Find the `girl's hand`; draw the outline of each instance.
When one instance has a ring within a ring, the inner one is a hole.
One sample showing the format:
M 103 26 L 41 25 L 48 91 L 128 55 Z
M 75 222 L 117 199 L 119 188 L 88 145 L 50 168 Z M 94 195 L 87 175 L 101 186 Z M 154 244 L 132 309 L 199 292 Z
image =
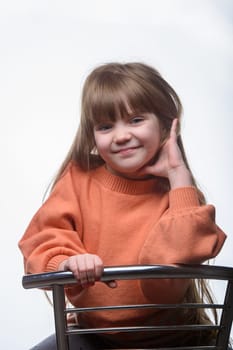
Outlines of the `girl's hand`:
M 70 257 L 59 265 L 59 271 L 64 270 L 68 270 L 72 271 L 79 284 L 84 288 L 94 285 L 96 281 L 100 280 L 103 270 L 103 263 L 100 257 L 96 255 L 92 254 L 81 254 Z M 110 287 L 114 288 L 117 286 L 115 281 L 110 281 L 105 283 Z
M 190 173 L 186 166 L 181 152 L 179 147 L 177 143 L 177 131 L 178 120 L 177 118 L 173 120 L 171 128 L 169 137 L 163 145 L 162 145 L 161 149 L 155 159 L 153 164 L 145 166 L 142 170 L 145 174 L 148 174 L 161 177 L 165 177 L 169 179 L 170 184 L 171 188 L 190 186 L 192 185 L 192 181 Z

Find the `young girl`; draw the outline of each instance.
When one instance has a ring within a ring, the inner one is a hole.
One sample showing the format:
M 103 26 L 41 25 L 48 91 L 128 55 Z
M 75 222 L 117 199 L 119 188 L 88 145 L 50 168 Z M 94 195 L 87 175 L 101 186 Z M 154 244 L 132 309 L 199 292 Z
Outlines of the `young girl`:
M 107 285 L 99 281 L 104 266 L 146 264 L 201 263 L 218 255 L 226 236 L 214 222 L 215 210 L 213 206 L 205 204 L 204 197 L 198 189 L 187 162 L 180 134 L 181 103 L 175 91 L 161 76 L 156 70 L 142 63 L 131 63 L 125 64 L 111 63 L 96 68 L 87 78 L 83 89 L 81 119 L 78 131 L 72 146 L 55 180 L 50 196 L 35 215 L 21 240 L 19 245 L 24 257 L 26 273 L 36 273 L 59 270 L 72 270 L 78 282 L 77 286 L 67 289 L 67 297 L 73 305 L 83 307 L 88 306 L 139 303 L 164 303 L 185 301 L 194 301 L 198 299 L 197 288 L 190 280 L 177 280 L 112 281 Z M 152 333 L 140 333 L 134 334 L 117 333 L 94 336 L 71 336 L 71 349 L 94 349 L 106 346 L 145 347 L 150 346 L 189 345 L 191 341 L 189 334 L 176 332 L 157 336 Z M 192 314 L 173 314 L 172 312 L 150 309 L 142 311 L 131 310 L 114 313 L 107 311 L 103 313 L 81 313 L 77 321 L 81 327 L 92 326 L 96 327 L 126 325 L 137 325 L 140 319 L 141 324 L 149 325 L 162 324 L 168 319 L 172 325 L 178 319 L 182 324 L 182 319 L 205 319 L 208 323 L 208 318 L 203 311 Z M 40 350 L 56 350 L 55 336 L 53 335 L 34 348 Z M 202 289 L 208 294 L 205 285 Z M 211 340 L 206 338 L 206 344 Z

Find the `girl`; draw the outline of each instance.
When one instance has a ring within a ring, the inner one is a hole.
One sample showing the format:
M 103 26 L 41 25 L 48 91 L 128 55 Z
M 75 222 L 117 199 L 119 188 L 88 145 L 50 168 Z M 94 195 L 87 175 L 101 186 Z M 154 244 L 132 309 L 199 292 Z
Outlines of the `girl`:
M 180 133 L 181 103 L 175 91 L 161 76 L 156 70 L 142 63 L 131 63 L 125 64 L 111 63 L 96 68 L 87 78 L 83 89 L 81 119 L 78 131 L 72 146 L 55 180 L 50 196 L 33 218 L 19 244 L 24 256 L 26 274 L 58 270 L 72 270 L 78 282 L 77 286 L 67 289 L 67 297 L 74 306 L 110 305 L 114 304 L 179 302 L 183 300 L 194 301 L 198 299 L 197 288 L 190 280 L 155 280 L 111 282 L 107 285 L 99 282 L 104 265 L 200 263 L 216 256 L 222 247 L 226 236 L 214 222 L 215 210 L 213 206 L 205 204 L 204 198 L 198 189 L 186 159 Z M 158 336 L 140 332 L 136 335 L 116 333 L 96 336 L 72 336 L 71 350 L 84 348 L 93 349 L 106 346 L 145 347 L 149 346 L 190 345 L 192 340 L 188 334 L 178 332 Z M 81 327 L 92 326 L 100 326 L 137 325 L 138 320 L 147 325 L 162 324 L 165 320 L 182 322 L 182 318 L 197 319 L 204 319 L 209 322 L 207 315 L 202 310 L 195 314 L 172 314 L 172 312 L 149 309 L 142 311 L 132 310 L 114 313 L 107 311 L 101 314 L 97 312 L 91 315 L 87 313 L 80 314 L 77 321 Z M 33 349 L 56 350 L 54 334 Z M 206 286 L 201 289 L 208 294 Z M 210 344 L 210 339 L 206 339 L 206 343 Z

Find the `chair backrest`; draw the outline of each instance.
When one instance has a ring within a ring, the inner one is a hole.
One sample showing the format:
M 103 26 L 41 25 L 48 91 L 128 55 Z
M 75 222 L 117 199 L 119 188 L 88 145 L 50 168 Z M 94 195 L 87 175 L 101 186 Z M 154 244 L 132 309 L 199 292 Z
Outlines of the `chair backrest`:
M 148 307 L 163 308 L 200 308 L 221 310 L 218 324 L 206 325 L 195 324 L 179 325 L 175 326 L 175 331 L 200 331 L 215 329 L 217 334 L 215 344 L 208 346 L 203 345 L 188 347 L 173 347 L 181 350 L 190 349 L 209 349 L 227 350 L 228 346 L 233 317 L 233 268 L 229 267 L 202 265 L 136 265 L 132 266 L 105 267 L 101 281 L 120 280 L 167 278 L 174 278 L 218 280 L 226 281 L 225 294 L 222 303 L 209 304 L 206 302 L 196 304 L 190 303 L 172 305 L 170 304 L 156 304 L 117 306 L 107 307 L 111 309 L 138 308 Z M 52 290 L 54 312 L 55 326 L 58 350 L 69 350 L 68 340 L 68 336 L 72 334 L 78 334 L 101 333 L 117 331 L 124 332 L 136 332 L 143 331 L 160 332 L 166 330 L 171 330 L 170 326 L 155 326 L 125 327 L 118 327 L 87 329 L 75 329 L 67 324 L 67 314 L 73 312 L 73 313 L 86 312 L 101 310 L 103 307 L 87 308 L 82 309 L 78 308 L 70 308 L 66 307 L 64 286 L 77 283 L 72 273 L 68 271 L 26 275 L 23 278 L 23 287 L 27 289 L 32 288 L 48 288 Z M 160 348 L 160 350 L 169 348 Z

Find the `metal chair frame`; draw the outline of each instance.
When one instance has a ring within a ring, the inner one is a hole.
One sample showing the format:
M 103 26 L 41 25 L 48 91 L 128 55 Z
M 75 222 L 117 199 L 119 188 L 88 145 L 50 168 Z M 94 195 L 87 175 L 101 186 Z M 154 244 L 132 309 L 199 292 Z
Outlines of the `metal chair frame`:
M 68 339 L 68 335 L 77 334 L 94 334 L 117 331 L 122 332 L 131 332 L 148 331 L 157 332 L 167 330 L 173 330 L 177 331 L 182 330 L 194 331 L 215 329 L 217 332 L 216 344 L 209 346 L 204 346 L 159 348 L 159 350 L 166 349 L 192 350 L 197 349 L 202 350 L 206 349 L 213 350 L 224 350 L 228 349 L 230 335 L 233 317 L 233 268 L 229 267 L 204 265 L 139 265 L 127 266 L 105 267 L 100 281 L 143 279 L 159 279 L 164 278 L 183 279 L 195 279 L 222 280 L 227 282 L 226 286 L 224 299 L 222 303 L 207 304 L 206 302 L 195 304 L 188 303 L 182 304 L 152 304 L 97 307 L 93 308 L 66 308 L 64 287 L 68 285 L 77 283 L 71 271 L 65 271 L 26 275 L 23 278 L 22 282 L 25 289 L 34 288 L 48 288 L 52 290 L 55 327 L 58 350 L 69 350 Z M 154 326 L 126 327 L 93 328 L 83 329 L 70 327 L 67 323 L 67 314 L 93 311 L 111 309 L 149 308 L 200 308 L 221 310 L 220 320 L 218 324 L 206 325 L 200 325 Z

